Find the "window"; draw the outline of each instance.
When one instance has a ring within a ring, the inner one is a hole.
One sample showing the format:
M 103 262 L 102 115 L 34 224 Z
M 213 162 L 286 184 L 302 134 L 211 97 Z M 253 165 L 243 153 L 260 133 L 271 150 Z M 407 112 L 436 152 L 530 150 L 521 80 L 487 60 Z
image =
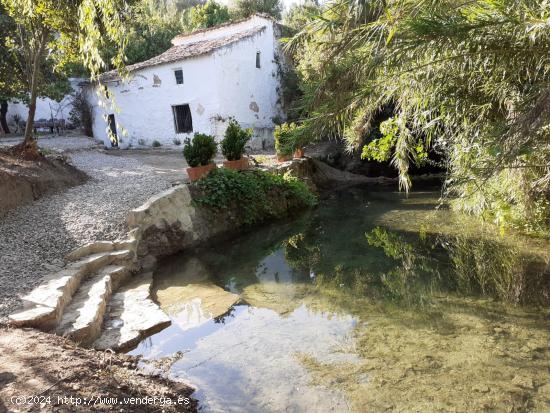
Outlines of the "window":
M 258 52 L 256 52 L 256 68 L 260 68 L 261 67 L 260 56 L 261 58 L 261 54 L 258 50 Z
M 176 84 L 180 85 L 184 83 L 183 73 L 182 69 L 175 69 L 174 72 L 176 83 Z
M 191 112 L 188 104 L 172 106 L 175 128 L 176 133 L 188 133 L 193 131 L 192 120 Z

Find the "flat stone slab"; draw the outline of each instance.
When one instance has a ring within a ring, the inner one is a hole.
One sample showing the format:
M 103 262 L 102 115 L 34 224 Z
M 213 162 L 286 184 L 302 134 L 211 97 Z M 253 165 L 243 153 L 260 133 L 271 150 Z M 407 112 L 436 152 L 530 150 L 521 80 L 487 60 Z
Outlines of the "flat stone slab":
M 109 241 L 99 241 L 97 242 L 89 243 L 82 246 L 74 250 L 68 254 L 65 258 L 70 261 L 74 261 L 86 256 L 93 254 L 114 251 L 115 247 L 114 243 Z
M 107 274 L 100 273 L 86 280 L 80 287 L 70 303 L 67 307 L 56 330 L 56 334 L 68 337 L 74 341 L 81 344 L 86 345 L 95 340 L 99 334 L 102 321 L 108 301 L 111 295 L 111 277 Z
M 10 325 L 21 327 L 34 327 L 46 331 L 50 330 L 56 327 L 66 306 L 70 303 L 74 293 L 80 287 L 82 280 L 91 274 L 98 272 L 104 267 L 112 263 L 118 263 L 130 260 L 133 256 L 133 252 L 128 250 L 120 250 L 93 254 L 71 264 L 65 269 L 45 278 L 43 283 L 22 298 L 24 310 L 11 314 L 8 318 Z
M 157 274 L 154 294 L 160 306 L 178 326 L 185 330 L 201 324 L 213 318 L 219 317 L 227 313 L 240 299 L 239 295 L 231 293 L 209 281 L 210 277 L 209 271 L 198 258 L 193 257 L 185 261 L 183 265 L 179 262 L 172 266 L 163 267 Z
M 93 347 L 100 350 L 111 349 L 117 351 L 124 351 L 133 348 L 143 339 L 165 328 L 171 324 L 170 319 L 150 297 L 151 286 L 153 279 L 153 272 L 146 272 L 137 276 L 113 295 L 107 309 L 107 313 L 103 325 L 103 329 L 99 338 L 93 343 Z
M 176 286 L 170 287 L 164 290 L 157 290 L 156 295 L 160 306 L 171 318 L 178 326 L 185 330 L 195 327 L 211 319 L 219 317 L 227 313 L 233 305 L 237 304 L 240 300 L 240 296 L 226 291 L 222 288 L 212 283 L 204 283 L 202 284 L 189 284 L 185 286 Z
M 48 325 L 53 326 L 56 321 L 56 309 L 51 307 L 41 306 L 38 305 L 22 311 L 14 313 L 9 316 L 9 324 L 14 327 L 36 326 L 43 325 Z
M 97 274 L 86 280 L 80 287 L 70 303 L 67 307 L 59 324 L 56 330 L 57 334 L 71 338 L 72 340 L 87 346 L 97 339 L 100 334 L 104 315 L 113 290 L 117 290 L 118 286 L 129 274 L 129 269 L 124 266 L 115 266 L 111 265 L 104 268 Z

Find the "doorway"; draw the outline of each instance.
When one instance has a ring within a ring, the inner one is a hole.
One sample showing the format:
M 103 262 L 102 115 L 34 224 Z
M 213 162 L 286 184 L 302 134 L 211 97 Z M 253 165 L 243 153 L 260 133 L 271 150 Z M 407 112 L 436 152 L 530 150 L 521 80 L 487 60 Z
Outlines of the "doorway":
M 108 117 L 108 124 L 110 131 L 109 137 L 111 142 L 111 146 L 114 147 L 118 147 L 118 139 L 116 127 L 115 115 L 113 114 L 109 114 Z

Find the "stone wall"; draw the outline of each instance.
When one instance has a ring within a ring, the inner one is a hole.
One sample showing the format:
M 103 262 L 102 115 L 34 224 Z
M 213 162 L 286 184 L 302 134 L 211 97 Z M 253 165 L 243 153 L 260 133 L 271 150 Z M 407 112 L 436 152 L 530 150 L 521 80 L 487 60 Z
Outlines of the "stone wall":
M 193 191 L 190 184 L 182 184 L 165 191 L 149 199 L 146 203 L 130 212 L 128 218 L 128 224 L 132 238 L 137 241 L 137 257 L 141 259 L 148 256 L 152 256 L 156 258 L 174 254 L 184 249 L 196 247 L 213 239 L 225 238 L 235 233 L 245 225 L 238 213 L 239 205 L 221 212 L 198 206 L 193 203 Z M 286 163 L 277 168 L 276 172 L 285 173 L 289 171 L 293 175 L 307 182 L 315 192 L 316 188 L 311 174 L 316 169 L 312 160 L 304 159 Z M 289 215 L 295 211 L 296 206 L 279 194 L 272 194 L 270 201 L 282 215 Z

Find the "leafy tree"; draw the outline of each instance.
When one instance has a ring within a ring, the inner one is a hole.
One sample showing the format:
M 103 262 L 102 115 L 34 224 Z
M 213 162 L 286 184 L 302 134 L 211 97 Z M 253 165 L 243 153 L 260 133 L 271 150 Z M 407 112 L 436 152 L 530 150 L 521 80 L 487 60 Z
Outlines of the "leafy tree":
M 208 0 L 205 4 L 197 5 L 190 9 L 190 28 L 193 30 L 212 27 L 221 24 L 230 20 L 229 9 L 225 6 L 218 3 L 212 0 Z
M 117 51 L 111 59 L 111 63 L 117 67 L 123 67 L 126 34 L 124 24 L 130 0 L 0 0 L 13 28 L 5 37 L 5 43 L 8 53 L 15 58 L 21 71 L 15 73 L 28 99 L 29 112 L 26 125 L 24 142 L 21 148 L 26 154 L 36 156 L 36 144 L 33 137 L 34 118 L 36 110 L 36 102 L 42 88 L 47 86 L 48 65 L 57 71 L 70 61 L 81 59 L 94 78 L 106 64 L 99 51 L 101 46 L 108 40 L 117 45 Z
M 283 15 L 283 24 L 294 31 L 302 30 L 314 17 L 321 14 L 322 9 L 317 0 L 306 0 L 299 3 L 293 3 Z
M 175 1 L 153 0 L 142 0 L 134 5 L 131 12 L 132 18 L 128 21 L 127 28 L 128 35 L 127 40 L 127 45 L 125 53 L 126 57 L 125 63 L 129 65 L 147 60 L 164 52 L 172 46 L 171 41 L 174 37 L 188 30 L 188 18 L 186 13 L 189 9 L 180 9 Z M 103 51 L 104 55 L 108 59 L 116 54 L 117 47 L 116 43 L 112 43 Z
M 13 22 L 6 13 L 4 9 L 0 3 L 0 126 L 6 133 L 10 133 L 6 117 L 8 109 L 8 101 L 14 98 L 19 98 L 23 89 L 21 82 L 22 77 L 17 66 L 15 57 L 11 52 L 6 43 L 11 32 L 15 30 Z
M 500 224 L 516 224 L 533 231 L 550 229 L 550 92 L 548 86 L 550 79 L 550 34 L 543 23 L 550 15 L 548 3 L 526 0 L 478 0 L 459 2 L 452 0 L 428 1 L 398 0 L 362 2 L 335 0 L 324 7 L 322 15 L 306 25 L 288 46 L 300 57 L 299 69 L 305 94 L 302 105 L 309 118 L 304 124 L 311 136 L 344 136 L 353 150 L 367 144 L 366 156 L 388 152 L 393 164 L 399 170 L 401 187 L 408 190 L 410 186 L 408 171 L 411 164 L 421 162 L 427 149 L 442 152 L 448 171 L 445 193 L 455 199 L 454 204 L 460 210 L 490 217 Z M 372 144 L 373 121 L 384 107 L 394 107 L 393 119 L 397 128 L 386 128 L 391 134 Z
M 235 0 L 232 6 L 232 12 L 236 18 L 247 18 L 255 13 L 262 13 L 267 14 L 278 20 L 281 18 L 282 9 L 282 5 L 280 0 Z

